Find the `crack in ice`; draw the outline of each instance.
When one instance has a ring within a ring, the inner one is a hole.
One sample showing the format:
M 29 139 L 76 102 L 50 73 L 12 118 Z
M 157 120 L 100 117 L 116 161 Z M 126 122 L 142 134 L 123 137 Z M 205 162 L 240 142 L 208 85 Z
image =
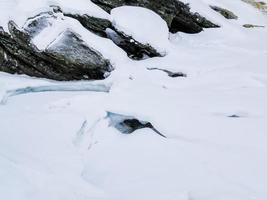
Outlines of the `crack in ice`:
M 11 90 L 7 90 L 2 98 L 1 102 L 0 100 L 0 105 L 5 105 L 10 97 L 26 94 L 31 93 L 53 92 L 79 92 L 83 91 L 98 92 L 109 93 L 109 92 L 111 88 L 111 84 L 95 84 L 89 83 L 91 84 L 76 84 L 60 85 L 56 85 L 36 86 L 31 86 L 20 88 L 15 89 Z

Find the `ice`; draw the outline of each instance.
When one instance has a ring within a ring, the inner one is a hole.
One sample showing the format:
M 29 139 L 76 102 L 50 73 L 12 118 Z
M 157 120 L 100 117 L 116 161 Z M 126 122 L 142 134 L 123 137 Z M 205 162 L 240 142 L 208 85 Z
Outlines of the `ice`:
M 31 87 L 29 86 L 24 88 L 20 88 L 11 90 L 7 90 L 0 103 L 1 104 L 3 105 L 7 103 L 8 99 L 13 96 L 23 95 L 24 94 L 31 93 L 50 92 L 56 91 L 57 92 L 72 92 L 77 91 L 75 92 L 83 91 L 100 92 L 104 92 L 108 93 L 110 90 L 111 85 L 97 84 L 92 84 L 89 83 L 85 84 L 65 84 L 42 86 Z

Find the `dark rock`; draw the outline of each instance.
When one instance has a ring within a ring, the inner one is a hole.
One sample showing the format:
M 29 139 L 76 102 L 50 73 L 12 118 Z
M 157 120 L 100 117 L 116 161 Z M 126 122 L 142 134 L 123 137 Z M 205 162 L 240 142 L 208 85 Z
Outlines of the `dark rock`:
M 19 74 L 23 74 L 23 70 L 21 69 L 25 68 L 24 64 L 20 62 L 19 62 L 5 51 L 0 44 L 0 71 L 2 71 L 13 74 L 17 73 Z M 28 69 L 28 74 L 34 74 L 33 71 L 33 69 Z M 35 73 L 38 73 L 38 71 L 35 71 Z
M 12 60 L 7 54 L 1 46 L 0 47 L 0 70 L 3 71 L 10 73 L 12 73 L 12 74 L 16 72 L 14 68 L 16 67 L 13 67 L 17 64 L 16 63 L 12 63 Z
M 136 6 L 144 7 L 154 11 L 162 17 L 167 23 L 171 32 L 174 33 L 180 31 L 188 33 L 198 33 L 204 29 L 202 28 L 215 28 L 219 26 L 211 22 L 197 13 L 192 13 L 189 6 L 179 1 L 173 0 L 92 0 L 93 2 L 101 7 L 108 12 L 109 12 L 114 8 L 125 5 Z
M 107 37 L 106 33 L 106 29 L 112 27 L 112 23 L 108 20 L 106 19 L 98 18 L 86 15 L 87 14 L 83 15 L 75 14 L 64 13 L 64 15 L 75 19 L 79 21 L 87 30 L 89 30 L 94 33 L 102 37 Z
M 205 28 L 220 28 L 220 26 L 216 24 L 215 24 L 208 20 L 204 17 L 202 16 L 198 13 L 194 13 L 193 16 L 193 18 L 196 24 L 198 24 L 200 27 Z
M 85 44 L 81 38 L 76 34 L 70 31 L 71 30 L 67 30 L 61 34 L 57 40 L 57 41 L 49 45 L 49 47 L 45 50 L 45 54 L 52 58 L 56 60 L 63 65 L 68 67 L 66 73 L 70 73 L 82 79 L 104 79 L 106 75 L 105 72 L 111 72 L 112 68 L 108 60 L 104 59 L 102 55 L 98 52 Z
M 150 122 L 142 121 L 135 118 L 136 117 L 127 116 L 115 113 L 109 112 L 107 112 L 107 117 L 110 121 L 110 126 L 112 126 L 122 133 L 125 134 L 130 134 L 137 130 L 145 128 L 149 128 L 161 136 L 167 138 L 157 130 L 154 127 Z
M 219 13 L 227 19 L 235 19 L 237 20 L 238 18 L 233 12 L 223 8 L 216 6 L 210 6 L 213 10 Z
M 191 13 L 190 10 L 183 9 L 181 12 L 178 12 L 174 19 L 173 18 L 172 23 L 170 27 L 170 32 L 175 33 L 181 31 L 179 32 L 192 33 L 198 33 L 202 31 L 204 27 L 205 28 L 217 28 L 221 27 L 211 22 L 197 13 Z
M 162 71 L 166 73 L 167 73 L 168 76 L 172 78 L 181 77 L 187 77 L 187 75 L 181 72 L 172 72 L 168 70 L 156 68 L 146 68 L 149 70 L 157 70 Z
M 234 114 L 227 117 L 231 118 L 240 118 L 241 116 Z
M 35 17 L 28 20 L 23 29 L 19 29 L 13 21 L 9 22 L 9 31 L 11 35 L 2 31 L 0 33 L 0 50 L 1 54 L 0 59 L 1 64 L 0 66 L 0 70 L 10 73 L 26 74 L 31 76 L 40 77 L 58 80 L 79 80 L 83 79 L 88 80 L 93 80 L 104 79 L 113 69 L 108 60 L 104 59 L 100 53 L 85 44 L 79 35 L 69 30 L 62 33 L 45 51 L 40 51 L 31 43 L 31 39 L 38 34 L 45 28 L 51 25 L 51 20 L 57 20 L 53 13 L 47 12 L 49 13 L 43 13 Z
M 140 60 L 149 57 L 159 57 L 163 56 L 155 49 L 151 46 L 148 44 L 143 44 L 135 40 L 133 37 L 129 36 L 122 32 L 112 27 L 114 29 L 107 29 L 106 33 L 107 33 L 108 38 L 112 40 L 115 44 L 124 50 L 130 58 L 137 60 Z
M 27 40 L 27 37 L 23 38 L 22 33 L 20 38 L 16 38 L 16 40 L 7 33 L 3 32 L 5 33 L 0 33 L 0 46 L 6 55 L 0 66 L 0 70 L 5 72 L 22 74 L 26 74 L 31 76 L 42 77 L 46 74 L 48 78 L 55 79 L 60 79 L 60 75 L 54 72 L 53 67 L 53 63 L 48 62 L 44 65 L 45 61 L 40 57 L 40 53 L 35 51 L 33 48 L 26 43 L 24 43 L 19 39 L 23 39 Z M 9 28 L 11 33 L 20 35 L 19 32 L 20 32 L 16 27 L 13 22 L 9 22 Z
M 248 24 L 244 24 L 243 27 L 246 28 L 265 28 L 265 26 L 259 25 Z

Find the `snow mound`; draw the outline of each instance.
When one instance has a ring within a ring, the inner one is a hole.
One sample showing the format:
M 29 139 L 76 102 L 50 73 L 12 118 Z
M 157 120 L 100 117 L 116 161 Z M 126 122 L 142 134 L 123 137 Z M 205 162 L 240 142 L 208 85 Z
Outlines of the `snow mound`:
M 149 44 L 153 47 L 162 52 L 164 52 L 165 48 L 168 43 L 169 30 L 166 22 L 158 15 L 152 11 L 148 9 L 140 7 L 128 6 L 124 6 L 113 9 L 111 12 L 112 19 L 113 21 L 113 25 L 118 29 L 131 36 L 138 41 L 144 44 Z

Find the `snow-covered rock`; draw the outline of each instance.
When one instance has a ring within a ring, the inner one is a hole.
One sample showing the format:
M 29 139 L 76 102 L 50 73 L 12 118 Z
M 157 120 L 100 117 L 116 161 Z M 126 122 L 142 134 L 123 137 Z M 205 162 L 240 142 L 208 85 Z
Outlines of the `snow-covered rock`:
M 2 59 L 0 69 L 3 71 L 17 73 L 23 73 L 33 76 L 58 80 L 104 79 L 112 69 L 110 62 L 104 58 L 102 54 L 85 43 L 80 35 L 67 28 L 61 26 L 63 19 L 59 19 L 52 14 L 44 14 L 30 20 L 24 30 L 19 30 L 15 23 L 9 23 L 10 31 L 12 37 L 7 34 L 9 33 L 2 33 L 0 36 L 1 40 L 0 43 L 7 56 Z
M 197 33 L 201 32 L 205 28 L 218 28 L 219 26 L 213 23 L 204 17 L 203 18 L 200 14 L 191 12 L 189 6 L 181 1 L 175 0 L 176 1 L 170 0 L 129 0 L 131 1 L 125 0 L 91 0 L 104 9 L 109 12 L 114 8 L 127 5 L 130 6 L 138 6 L 147 8 L 154 11 L 162 17 L 167 23 L 169 27 L 171 32 L 175 33 L 179 31 L 190 33 Z
M 116 29 L 121 31 L 126 34 L 133 37 L 133 38 L 141 43 L 150 45 L 155 48 L 160 52 L 166 52 L 165 47 L 168 42 L 169 32 L 167 24 L 161 17 L 152 11 L 145 8 L 129 6 L 122 6 L 111 10 L 111 15 L 113 19 L 113 25 Z

